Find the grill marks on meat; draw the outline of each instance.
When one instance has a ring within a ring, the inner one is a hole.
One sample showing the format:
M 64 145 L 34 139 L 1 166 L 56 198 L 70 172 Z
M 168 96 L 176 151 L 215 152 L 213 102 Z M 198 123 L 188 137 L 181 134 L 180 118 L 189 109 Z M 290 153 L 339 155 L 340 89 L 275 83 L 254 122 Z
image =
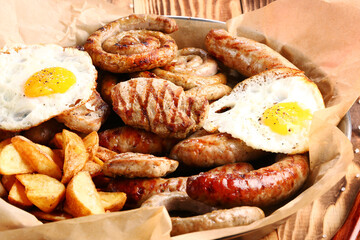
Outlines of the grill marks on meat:
M 279 161 L 270 166 L 262 168 L 246 173 L 239 173 L 233 172 L 232 174 L 214 173 L 209 172 L 201 173 L 196 176 L 189 177 L 186 190 L 189 196 L 194 199 L 213 206 L 229 207 L 240 206 L 255 206 L 262 207 L 276 204 L 288 198 L 301 188 L 307 178 L 309 172 L 308 157 L 304 155 L 287 155 Z
M 191 132 L 195 131 L 201 127 L 208 112 L 209 106 L 208 100 L 203 97 L 199 97 L 187 96 L 182 88 L 177 86 L 170 82 L 162 79 L 152 78 L 135 78 L 124 82 L 122 82 L 113 87 L 111 96 L 114 110 L 122 119 L 128 125 L 144 129 L 152 132 L 162 137 L 185 138 Z

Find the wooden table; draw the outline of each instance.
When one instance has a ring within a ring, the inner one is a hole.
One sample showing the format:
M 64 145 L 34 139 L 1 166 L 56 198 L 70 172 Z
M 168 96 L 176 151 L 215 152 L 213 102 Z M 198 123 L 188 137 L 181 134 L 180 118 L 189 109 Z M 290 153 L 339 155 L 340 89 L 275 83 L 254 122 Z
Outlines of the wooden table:
M 352 107 L 350 111 L 352 122 L 352 143 L 354 147 L 355 157 L 345 177 L 340 181 L 325 194 L 310 205 L 301 210 L 292 216 L 282 225 L 275 231 L 262 239 L 265 240 L 309 239 L 326 239 L 343 240 L 360 238 L 358 234 L 360 226 L 360 199 L 359 195 L 360 181 L 360 103 L 356 102 Z M 110 2 L 128 7 L 131 12 L 138 13 L 149 13 L 163 15 L 187 16 L 204 18 L 225 21 L 240 14 L 254 10 L 264 6 L 275 0 L 215 0 L 211 1 L 199 0 L 107 0 Z M 356 233 L 352 233 L 357 229 L 358 229 Z

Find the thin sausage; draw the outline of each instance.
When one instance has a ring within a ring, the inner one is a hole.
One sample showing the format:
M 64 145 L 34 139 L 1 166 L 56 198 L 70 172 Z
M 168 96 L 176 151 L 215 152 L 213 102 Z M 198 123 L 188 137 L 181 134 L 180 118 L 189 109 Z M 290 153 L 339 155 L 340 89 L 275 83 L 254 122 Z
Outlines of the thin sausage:
M 249 77 L 269 69 L 285 67 L 293 68 L 297 69 L 295 65 L 294 65 L 284 57 L 266 45 L 247 38 L 233 36 L 223 29 L 213 29 L 206 35 L 205 44 L 208 52 L 227 66 L 236 70 L 242 74 Z

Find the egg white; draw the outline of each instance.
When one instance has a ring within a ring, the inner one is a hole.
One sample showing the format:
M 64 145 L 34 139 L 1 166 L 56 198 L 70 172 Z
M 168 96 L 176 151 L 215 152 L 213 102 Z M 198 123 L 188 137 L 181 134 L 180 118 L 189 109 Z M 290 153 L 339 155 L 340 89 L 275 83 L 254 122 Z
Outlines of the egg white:
M 11 131 L 17 131 L 26 129 L 39 124 L 57 115 L 79 103 L 79 104 L 89 99 L 89 98 L 96 86 L 97 71 L 93 65 L 90 57 L 86 52 L 73 48 L 64 48 L 60 46 L 52 44 L 46 45 L 20 45 L 7 48 L 7 46 L 0 51 L 0 129 Z M 27 97 L 24 93 L 24 85 L 30 76 L 43 69 L 51 67 L 62 67 L 72 72 L 76 77 L 76 83 L 72 86 L 64 93 L 57 93 L 46 96 L 36 97 Z
M 265 110 L 273 106 L 278 103 L 289 102 L 297 102 L 301 108 L 309 110 L 312 115 L 317 111 L 325 107 L 322 96 L 316 84 L 312 82 L 304 75 L 299 71 L 285 68 L 266 71 L 250 78 L 236 85 L 231 93 L 210 105 L 209 114 L 203 126 L 205 130 L 225 132 L 230 134 L 236 138 L 242 139 L 247 145 L 256 149 L 260 149 L 271 152 L 293 154 L 306 152 L 309 148 L 309 136 L 311 120 L 304 121 L 301 130 L 287 135 L 282 135 L 272 131 L 270 128 L 262 123 L 261 118 Z

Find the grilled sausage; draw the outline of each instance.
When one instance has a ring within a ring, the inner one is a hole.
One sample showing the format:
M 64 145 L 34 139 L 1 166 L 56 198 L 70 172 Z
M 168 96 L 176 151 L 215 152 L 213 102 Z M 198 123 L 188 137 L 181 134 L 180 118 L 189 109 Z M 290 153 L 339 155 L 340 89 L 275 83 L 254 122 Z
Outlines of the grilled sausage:
M 151 178 L 158 177 L 162 177 L 176 170 L 178 166 L 178 162 L 165 157 L 156 157 L 152 155 L 148 154 L 136 153 L 129 152 L 125 153 L 121 153 L 117 155 L 113 158 L 105 162 L 103 166 L 103 173 L 107 176 L 114 177 L 118 176 L 122 176 L 130 178 L 143 177 Z
M 178 140 L 171 138 L 163 138 L 151 132 L 140 129 L 127 126 L 122 127 L 112 129 L 108 129 L 99 133 L 99 142 L 100 146 L 102 146 L 118 153 L 131 152 L 150 154 L 158 156 L 163 156 L 167 155 L 170 150 L 178 141 Z
M 231 36 L 226 30 L 220 29 L 213 29 L 206 35 L 205 44 L 208 52 L 227 66 L 236 70 L 242 74 L 248 77 L 252 76 L 269 69 L 284 67 L 294 68 L 297 69 L 293 64 L 277 52 L 264 44 L 252 40 L 247 38 Z
M 217 209 L 215 208 L 189 198 L 185 192 L 172 192 L 168 193 L 162 193 L 154 195 L 144 202 L 140 207 L 153 207 L 164 206 L 169 212 L 174 211 L 184 211 L 201 215 L 199 215 L 188 217 L 171 217 L 172 227 L 171 235 L 173 236 L 192 232 L 229 227 L 233 227 L 237 226 L 246 225 L 265 217 L 264 213 L 260 208 L 247 206 L 231 208 L 232 209 Z
M 204 50 L 200 48 L 189 47 L 178 50 L 177 55 L 171 62 L 163 67 L 164 70 L 169 71 L 175 73 L 182 73 L 194 75 L 199 76 L 212 76 L 216 74 L 218 70 L 218 66 L 215 60 Z
M 227 85 L 220 83 L 214 83 L 216 84 L 204 85 L 197 87 L 195 87 L 184 92 L 187 96 L 204 97 L 209 101 L 212 101 L 217 100 L 224 96 L 229 94 L 232 90 L 232 88 Z
M 173 147 L 170 154 L 170 158 L 178 160 L 189 166 L 206 167 L 218 166 L 230 163 L 243 161 L 247 161 L 258 158 L 268 153 L 260 150 L 256 150 L 246 145 L 242 140 L 230 136 L 232 135 L 225 133 L 220 133 L 210 134 L 203 130 L 200 130 L 204 133 L 199 136 L 191 136 L 187 139 L 183 140 Z
M 144 202 L 142 203 L 141 207 L 156 207 L 163 206 L 169 211 L 185 211 L 190 213 L 203 214 L 216 210 L 218 209 L 210 206 L 198 201 L 192 199 L 184 192 L 180 192 L 174 191 L 176 192 L 171 192 L 159 193 L 152 196 Z
M 262 168 L 246 173 L 239 174 L 235 172 L 231 174 L 215 173 L 201 173 L 197 176 L 193 176 L 188 178 L 186 191 L 191 198 L 213 206 L 229 207 L 240 206 L 257 206 L 259 207 L 272 205 L 280 202 L 286 199 L 299 190 L 304 183 L 309 173 L 308 158 L 306 155 L 285 155 L 282 159 L 270 166 Z
M 175 178 L 158 178 L 144 179 L 146 178 L 126 179 L 121 178 L 113 179 L 108 185 L 106 190 L 112 192 L 125 192 L 127 196 L 127 200 L 125 205 L 130 208 L 136 207 L 140 207 L 142 203 L 152 196 L 159 193 L 168 192 L 180 191 L 185 192 L 187 177 L 179 177 Z
M 243 206 L 241 207 L 236 207 L 229 209 L 221 209 L 212 211 L 212 212 L 201 215 L 190 217 L 183 218 L 179 217 L 171 217 L 172 226 L 171 235 L 173 236 L 192 232 L 231 227 L 246 225 L 248 225 L 256 221 L 265 217 L 264 211 L 257 207 Z
M 216 62 L 205 50 L 198 48 L 185 48 L 178 51 L 177 56 L 169 63 L 163 67 L 154 69 L 153 72 L 159 77 L 170 81 L 177 85 L 182 87 L 186 90 L 196 87 L 206 85 L 220 83 L 226 84 L 226 76 L 222 74 L 216 74 L 218 70 L 218 66 Z
M 163 33 L 172 33 L 178 29 L 175 20 L 163 16 L 136 14 L 121 18 L 108 24 L 91 34 L 84 45 L 84 49 L 89 53 L 93 61 L 94 65 L 111 72 L 118 73 L 125 73 L 148 70 L 156 67 L 160 67 L 165 65 L 169 62 L 176 56 L 177 46 L 174 40 L 168 35 Z
M 30 140 L 36 143 L 44 145 L 47 145 L 55 135 L 57 133 L 62 131 L 62 130 L 65 126 L 57 121 L 53 118 L 40 124 L 40 125 L 36 126 L 22 132 L 20 134 L 24 136 Z M 16 134 L 3 134 L 1 130 L 0 131 L 0 140 L 4 135 L 6 138 L 10 138 Z

